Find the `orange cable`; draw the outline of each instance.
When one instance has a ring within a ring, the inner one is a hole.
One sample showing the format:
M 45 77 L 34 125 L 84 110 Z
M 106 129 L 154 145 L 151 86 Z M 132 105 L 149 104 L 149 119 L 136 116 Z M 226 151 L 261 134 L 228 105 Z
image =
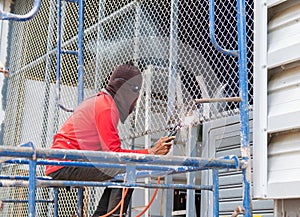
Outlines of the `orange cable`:
M 112 214 L 121 206 L 120 212 L 120 216 L 122 216 L 123 208 L 124 204 L 124 200 L 128 191 L 128 188 L 123 188 L 122 193 L 122 197 L 120 201 L 116 207 L 108 213 L 104 215 L 98 217 L 107 217 Z M 157 194 L 158 190 L 159 189 L 155 189 L 154 193 L 150 201 L 149 202 L 149 203 L 140 214 L 139 214 L 135 217 L 140 217 L 149 209 L 155 198 Z M 157 183 L 159 184 L 160 182 L 160 177 L 158 177 L 158 179 Z
M 123 188 L 122 191 L 122 195 L 120 201 L 116 207 L 112 210 L 106 214 L 98 217 L 106 217 L 112 214 L 121 206 L 122 209 L 119 210 L 121 211 L 123 210 L 123 206 L 126 195 L 128 191 L 128 188 Z M 124 184 L 126 181 L 126 177 L 124 177 Z
M 120 217 L 124 216 L 121 214 L 123 214 L 124 204 L 125 196 L 127 195 L 124 195 L 125 189 L 124 187 L 122 190 L 122 197 L 121 204 L 120 213 Z
M 122 194 L 122 197 L 120 201 L 116 207 L 108 213 L 98 217 L 106 217 L 112 214 L 120 207 L 122 200 L 124 201 L 126 195 L 128 191 L 128 188 L 125 188 L 124 198 Z
M 139 214 L 135 217 L 139 217 L 143 215 L 150 207 L 155 198 L 158 191 L 158 189 L 155 189 L 154 193 L 150 201 L 149 202 L 149 203 L 140 214 Z M 160 177 L 158 177 L 158 182 L 157 182 L 159 185 L 160 181 Z

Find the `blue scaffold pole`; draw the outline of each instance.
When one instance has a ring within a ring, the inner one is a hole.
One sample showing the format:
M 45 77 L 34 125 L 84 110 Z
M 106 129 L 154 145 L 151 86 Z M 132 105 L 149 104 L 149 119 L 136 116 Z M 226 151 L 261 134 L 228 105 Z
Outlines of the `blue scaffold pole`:
M 79 217 L 83 217 L 83 207 L 84 187 L 80 187 L 82 188 L 78 188 L 77 193 L 77 216 Z
M 79 8 L 78 27 L 78 105 L 83 101 L 84 97 L 84 56 L 83 47 L 84 27 L 84 0 L 78 0 Z
M 46 149 L 36 148 L 35 153 L 37 159 L 42 158 L 47 159 L 76 160 L 87 160 L 87 159 L 91 162 L 114 163 L 120 164 L 133 163 L 141 166 L 154 165 L 175 166 L 194 167 L 194 169 L 202 170 L 212 168 L 216 168 L 237 169 L 238 165 L 235 159 L 214 158 L 208 159 L 196 157 L 188 157 L 176 156 L 168 157 L 156 155 L 150 155 L 126 153 L 117 153 L 96 151 L 70 150 L 50 149 Z M 32 156 L 32 149 L 25 147 L 19 147 L 8 146 L 4 147 L 0 147 L 0 156 L 31 158 Z M 47 160 L 45 160 L 43 165 L 47 165 Z M 49 161 L 50 165 L 53 161 Z
M 219 217 L 219 180 L 218 175 L 219 173 L 217 169 L 214 169 L 213 172 L 213 205 L 214 203 L 213 208 L 213 217 Z
M 239 67 L 239 74 L 240 96 L 242 100 L 240 104 L 240 108 L 241 134 L 241 146 L 242 164 L 242 168 L 244 189 L 243 196 L 244 194 L 243 202 L 243 206 L 245 210 L 244 215 L 246 217 L 250 217 L 252 214 L 251 186 L 251 164 L 249 134 L 249 121 L 248 98 L 248 86 L 247 63 L 247 49 L 246 26 L 246 9 L 245 0 L 237 0 L 237 7 L 238 35 Z
M 58 199 L 59 201 L 58 194 L 58 188 L 54 188 L 54 217 L 58 217 Z
M 212 43 L 218 51 L 226 55 L 234 56 L 238 56 L 238 51 L 236 50 L 228 50 L 221 47 L 218 43 L 215 36 L 215 4 L 214 0 L 209 0 L 209 35 Z
M 37 163 L 35 159 L 33 159 L 29 161 L 29 187 L 28 192 L 29 190 L 28 197 L 28 216 L 30 217 L 34 217 L 35 215 L 35 202 L 36 184 L 36 169 Z

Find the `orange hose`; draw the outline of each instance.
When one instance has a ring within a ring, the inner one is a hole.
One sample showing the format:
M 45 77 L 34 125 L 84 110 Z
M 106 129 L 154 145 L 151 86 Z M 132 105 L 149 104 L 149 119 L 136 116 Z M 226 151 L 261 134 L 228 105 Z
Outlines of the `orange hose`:
M 120 213 L 120 217 L 124 216 L 121 214 L 123 214 L 124 204 L 124 200 L 126 195 L 124 195 L 125 189 L 124 187 L 122 190 L 122 197 L 121 204 Z
M 123 208 L 124 204 L 124 200 L 128 191 L 128 188 L 123 188 L 122 193 L 122 197 L 120 201 L 116 207 L 108 213 L 104 215 L 98 217 L 107 217 L 112 214 L 121 206 L 120 213 L 120 217 L 122 217 Z M 149 209 L 155 198 L 157 194 L 158 190 L 159 189 L 155 189 L 154 193 L 150 201 L 149 200 L 149 204 L 145 207 L 143 211 L 136 216 L 136 217 L 140 217 Z M 157 183 L 160 184 L 160 177 L 158 177 L 158 179 Z
M 155 198 L 158 191 L 158 189 L 155 189 L 154 193 L 150 201 L 149 202 L 149 203 L 140 214 L 139 214 L 135 217 L 139 217 L 143 215 L 150 207 Z M 160 181 L 160 177 L 158 177 L 158 182 L 157 182 L 159 185 Z
M 124 196 L 122 192 L 122 197 L 120 201 L 116 207 L 108 213 L 104 215 L 98 217 L 107 217 L 115 212 L 120 206 L 123 200 L 124 203 L 124 200 L 128 191 L 128 188 L 123 188 L 125 189 L 124 192 Z

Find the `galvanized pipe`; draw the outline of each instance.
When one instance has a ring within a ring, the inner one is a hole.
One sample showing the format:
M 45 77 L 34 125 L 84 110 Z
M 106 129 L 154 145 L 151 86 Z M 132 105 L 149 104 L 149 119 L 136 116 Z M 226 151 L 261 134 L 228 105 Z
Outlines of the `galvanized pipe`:
M 167 109 L 167 120 L 171 120 L 173 114 L 175 102 L 176 88 L 175 90 L 176 85 L 176 81 L 178 66 L 178 10 L 178 0 L 171 0 L 171 7 L 170 28 L 170 32 L 169 65 L 168 88 L 168 93 L 167 98 L 168 96 Z M 164 208 L 165 206 L 164 212 L 164 216 L 171 216 L 172 210 L 173 191 L 167 190 L 164 193 Z M 173 180 L 172 176 L 167 176 L 165 182 L 170 184 Z
M 101 90 L 102 86 L 101 87 L 102 79 L 102 72 L 103 53 L 102 51 L 104 47 L 104 33 L 103 24 L 99 23 L 97 25 L 97 33 L 96 52 L 96 63 L 95 78 L 94 89 L 98 92 Z M 98 17 L 100 21 L 104 19 L 105 18 L 106 0 L 100 0 L 99 2 Z
M 45 82 L 44 96 L 43 103 L 43 107 L 42 126 L 41 145 L 42 147 L 46 147 L 47 142 L 48 122 L 50 110 L 49 110 L 51 79 L 52 65 L 51 56 L 51 52 L 54 48 L 53 44 L 54 38 L 55 24 L 54 19 L 50 19 L 55 16 L 55 4 L 53 0 L 51 2 L 50 0 L 49 17 L 49 22 L 47 32 L 47 47 L 45 57 L 45 74 L 44 78 Z

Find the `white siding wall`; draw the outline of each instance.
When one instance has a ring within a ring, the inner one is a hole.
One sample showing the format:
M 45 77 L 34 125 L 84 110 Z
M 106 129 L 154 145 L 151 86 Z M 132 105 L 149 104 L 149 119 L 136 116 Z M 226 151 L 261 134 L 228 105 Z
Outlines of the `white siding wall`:
M 215 121 L 204 123 L 203 128 L 204 129 L 203 136 L 203 141 L 205 141 L 202 145 L 202 149 L 203 157 L 209 158 L 226 156 L 231 155 L 235 155 L 241 158 L 240 145 L 240 126 L 239 115 Z M 231 216 L 236 207 L 242 205 L 243 191 L 242 183 L 243 183 L 242 171 L 230 170 L 221 170 L 219 174 L 219 190 L 220 198 L 219 209 L 221 217 L 226 217 Z M 252 201 L 253 216 L 272 217 L 273 216 L 273 200 L 260 200 L 254 197 Z M 205 217 L 213 215 L 212 205 L 213 203 L 212 193 L 207 191 L 201 191 L 201 216 Z M 210 171 L 202 171 L 202 185 L 212 185 L 212 175 Z M 250 112 L 250 144 L 252 149 L 253 128 L 252 127 L 252 116 Z
M 256 41 L 257 45 L 264 43 L 264 36 L 267 42 L 266 50 L 257 48 L 256 52 L 255 73 L 256 78 L 255 85 L 257 89 L 255 98 L 254 125 L 256 132 L 254 139 L 254 196 L 257 197 L 281 199 L 286 198 L 300 198 L 300 190 L 298 186 L 300 185 L 300 51 L 300 0 L 287 0 L 283 1 L 277 0 L 268 0 L 267 8 L 264 12 L 268 12 L 267 23 L 267 30 L 263 28 L 257 28 L 256 37 Z M 265 60 L 267 62 L 265 69 L 263 64 Z

